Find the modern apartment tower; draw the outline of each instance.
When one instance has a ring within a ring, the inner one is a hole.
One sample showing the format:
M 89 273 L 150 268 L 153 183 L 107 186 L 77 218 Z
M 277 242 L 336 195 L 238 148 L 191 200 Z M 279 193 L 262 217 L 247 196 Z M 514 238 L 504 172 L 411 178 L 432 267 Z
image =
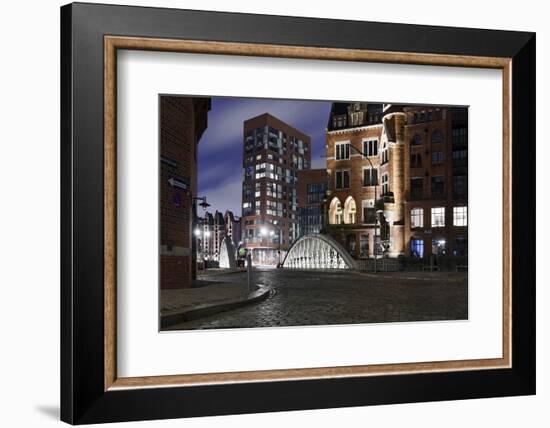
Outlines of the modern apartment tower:
M 241 221 L 243 244 L 247 249 L 252 250 L 253 262 L 257 264 L 275 265 L 281 261 L 294 240 L 298 238 L 298 216 L 297 193 L 298 171 L 310 169 L 311 159 L 311 146 L 310 137 L 268 113 L 244 121 L 243 156 L 242 217 Z

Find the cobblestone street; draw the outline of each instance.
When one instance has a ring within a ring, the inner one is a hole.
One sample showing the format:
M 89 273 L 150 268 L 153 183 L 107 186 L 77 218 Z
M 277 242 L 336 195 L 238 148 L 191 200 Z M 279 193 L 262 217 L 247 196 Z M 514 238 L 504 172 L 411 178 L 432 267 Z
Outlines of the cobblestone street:
M 467 273 L 408 273 L 404 272 L 371 274 L 345 271 L 300 271 L 280 269 L 254 269 L 253 282 L 271 286 L 274 291 L 266 300 L 243 307 L 203 318 L 174 325 L 169 329 L 197 329 L 315 325 L 441 320 L 468 319 L 467 290 Z M 246 279 L 246 272 L 217 275 L 210 280 L 228 283 L 244 283 Z

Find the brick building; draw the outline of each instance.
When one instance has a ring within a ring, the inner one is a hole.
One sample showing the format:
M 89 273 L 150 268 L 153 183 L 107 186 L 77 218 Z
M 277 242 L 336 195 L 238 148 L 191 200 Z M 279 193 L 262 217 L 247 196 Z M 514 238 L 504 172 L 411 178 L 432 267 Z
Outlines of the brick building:
M 242 193 L 242 239 L 245 247 L 252 250 L 253 260 L 255 264 L 276 264 L 278 260 L 298 236 L 297 195 L 298 171 L 310 168 L 311 156 L 310 138 L 298 130 L 269 114 L 266 113 L 244 122 L 243 155 L 243 167 L 244 171 Z
M 197 145 L 207 125 L 207 114 L 210 109 L 210 99 L 172 96 L 161 96 L 160 101 L 160 275 L 161 288 L 177 288 L 190 287 L 195 267 L 193 246 L 193 198 L 196 194 L 197 186 L 197 167 L 196 163 Z
M 355 258 L 366 258 L 383 253 L 390 257 L 404 256 L 423 257 L 433 254 L 444 255 L 467 255 L 467 109 L 430 106 L 406 106 L 365 103 L 333 103 L 326 134 L 327 173 L 329 177 L 326 232 L 340 241 Z
M 197 247 L 201 260 L 208 260 L 219 261 L 220 246 L 227 233 L 227 227 L 224 215 L 220 211 L 215 211 L 215 213 L 205 212 L 204 217 L 198 218 L 195 233 L 197 241 Z
M 320 233 L 325 223 L 324 216 L 328 181 L 326 169 L 312 169 L 308 170 L 302 170 L 298 171 L 297 195 L 298 203 L 299 236 L 316 233 Z
M 241 224 L 241 219 L 235 216 L 232 211 L 226 210 L 224 217 L 225 224 L 226 230 L 226 236 L 230 238 L 234 247 L 234 248 L 238 248 L 239 245 L 242 239 Z

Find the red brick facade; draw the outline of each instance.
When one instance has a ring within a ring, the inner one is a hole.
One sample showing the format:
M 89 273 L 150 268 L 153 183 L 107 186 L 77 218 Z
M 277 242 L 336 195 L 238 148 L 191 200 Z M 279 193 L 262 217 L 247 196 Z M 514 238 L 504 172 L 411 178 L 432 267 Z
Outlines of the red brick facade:
M 453 215 L 455 208 L 462 210 L 467 214 L 467 166 L 461 170 L 453 163 L 457 154 L 467 159 L 467 138 L 462 146 L 456 145 L 451 108 L 387 106 L 357 103 L 339 106 L 340 111 L 332 112 L 326 137 L 327 171 L 329 175 L 329 186 L 327 206 L 327 232 L 340 241 L 355 258 L 373 257 L 375 247 L 381 253 L 381 245 L 373 242 L 376 235 L 390 257 L 418 255 L 428 256 L 432 253 L 462 255 L 467 252 L 467 219 L 464 226 L 458 226 Z M 432 223 L 432 207 L 437 212 L 444 211 L 444 221 Z M 466 187 L 464 192 L 456 191 L 457 174 L 461 174 Z M 411 212 L 414 208 L 422 222 L 413 226 Z M 375 187 L 369 180 L 371 167 L 376 170 Z M 455 125 L 467 126 L 467 122 L 454 121 Z M 361 113 L 360 118 L 353 121 L 352 115 Z M 346 144 L 353 146 L 348 149 L 344 148 Z M 368 157 L 363 156 L 366 149 Z
M 193 224 L 193 198 L 196 194 L 197 184 L 197 173 L 196 158 L 197 144 L 206 126 L 206 116 L 211 104 L 209 99 L 169 96 L 160 96 L 160 181 L 159 185 L 160 199 L 160 280 L 161 288 L 178 288 L 191 287 L 193 274 L 195 269 L 192 228 Z

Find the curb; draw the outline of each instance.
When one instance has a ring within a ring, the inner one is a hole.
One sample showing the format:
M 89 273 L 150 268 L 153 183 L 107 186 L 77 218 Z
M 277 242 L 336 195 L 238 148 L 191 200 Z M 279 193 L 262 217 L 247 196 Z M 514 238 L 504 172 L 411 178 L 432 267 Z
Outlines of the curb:
M 226 274 L 230 274 L 246 272 L 246 269 L 242 269 L 236 268 L 236 269 L 228 271 L 213 272 L 205 275 L 206 274 L 197 274 L 197 279 L 202 278 L 214 277 L 217 276 Z
M 401 279 L 421 281 L 441 281 L 441 278 L 429 276 L 425 277 L 421 276 L 406 276 L 405 274 L 398 276 L 387 275 L 387 272 L 381 273 L 364 272 L 358 271 L 354 271 L 359 275 L 372 278 L 387 279 L 394 279 L 392 280 Z M 460 277 L 456 278 L 445 278 L 445 282 L 462 282 L 465 278 Z
M 258 285 L 258 289 L 248 294 L 245 300 L 233 300 L 221 303 L 200 305 L 195 308 L 174 313 L 167 314 L 161 316 L 160 325 L 161 329 L 169 327 L 176 324 L 201 318 L 234 309 L 263 300 L 269 296 L 272 290 L 271 286 Z

